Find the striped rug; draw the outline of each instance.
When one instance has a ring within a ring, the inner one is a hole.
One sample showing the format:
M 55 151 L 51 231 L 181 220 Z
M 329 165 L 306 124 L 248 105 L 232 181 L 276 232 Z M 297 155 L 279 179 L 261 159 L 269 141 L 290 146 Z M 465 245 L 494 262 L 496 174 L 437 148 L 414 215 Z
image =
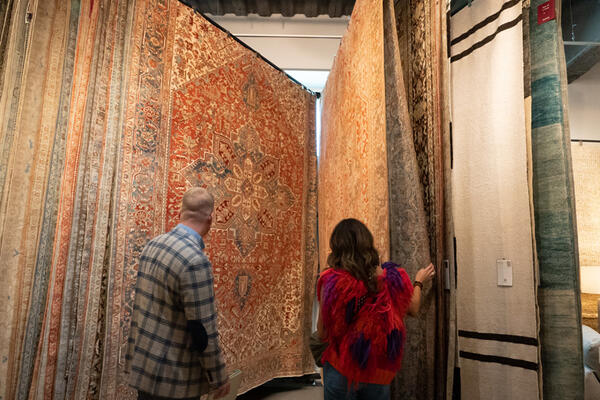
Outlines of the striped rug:
M 528 160 L 525 98 L 523 46 L 523 13 L 521 1 L 474 1 L 450 18 L 450 33 L 452 140 L 452 204 L 455 238 L 457 281 L 458 364 L 460 368 L 460 386 L 463 399 L 539 399 L 539 349 L 534 267 L 534 254 L 527 164 Z M 512 267 L 512 285 L 499 286 L 497 265 L 507 259 Z

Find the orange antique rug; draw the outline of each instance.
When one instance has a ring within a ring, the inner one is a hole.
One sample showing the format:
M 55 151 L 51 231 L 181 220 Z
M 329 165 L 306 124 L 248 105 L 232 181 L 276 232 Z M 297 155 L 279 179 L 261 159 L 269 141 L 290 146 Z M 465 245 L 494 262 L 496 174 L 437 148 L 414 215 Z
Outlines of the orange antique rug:
M 182 195 L 192 186 L 207 187 L 215 197 L 215 215 L 212 229 L 206 238 L 207 252 L 213 264 L 219 321 L 220 340 L 229 371 L 238 368 L 243 371 L 241 393 L 274 378 L 314 372 L 314 364 L 308 349 L 312 310 L 312 296 L 316 270 L 316 160 L 314 126 L 315 97 L 216 26 L 177 1 L 161 2 L 141 1 L 137 6 L 133 40 L 137 47 L 133 51 L 121 168 L 116 261 L 115 295 L 110 298 L 117 313 L 112 317 L 107 349 L 115 359 L 106 362 L 103 373 L 121 375 L 124 352 L 117 351 L 127 340 L 138 257 L 145 241 L 176 226 Z M 128 391 L 123 381 L 107 379 L 117 383 L 107 394 Z
M 323 93 L 322 126 L 319 167 L 319 248 L 321 268 L 325 268 L 327 256 L 330 250 L 329 239 L 335 225 L 342 219 L 352 217 L 363 221 L 373 234 L 376 246 L 383 260 L 389 260 L 388 195 L 388 174 L 386 150 L 386 130 L 383 25 L 383 10 L 382 1 L 358 1 L 354 7 L 347 31 L 342 39 Z

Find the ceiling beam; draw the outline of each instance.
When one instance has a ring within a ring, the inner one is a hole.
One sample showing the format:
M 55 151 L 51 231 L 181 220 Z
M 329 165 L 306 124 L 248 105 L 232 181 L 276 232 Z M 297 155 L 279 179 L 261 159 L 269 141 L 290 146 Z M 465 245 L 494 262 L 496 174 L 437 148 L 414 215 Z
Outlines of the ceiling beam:
M 318 7 L 317 0 L 306 0 L 305 3 L 304 10 L 304 14 L 308 17 L 315 17 L 319 15 L 318 11 Z
M 230 3 L 232 12 L 237 16 L 244 16 L 248 14 L 247 8 L 246 5 L 246 0 L 231 0 Z
M 206 0 L 203 5 L 202 10 L 199 9 L 198 1 L 194 0 L 179 0 L 184 4 L 194 9 L 194 10 L 206 13 L 210 13 L 216 15 L 223 15 L 223 9 L 221 3 L 220 5 L 220 0 Z
M 330 0 L 329 4 L 328 11 L 329 16 L 333 18 L 340 17 L 343 15 L 344 7 L 344 0 Z
M 202 13 L 209 13 L 215 15 L 223 15 L 231 12 L 237 16 L 244 16 L 257 13 L 260 16 L 267 17 L 273 14 L 281 14 L 286 17 L 291 17 L 297 14 L 303 14 L 309 17 L 315 17 L 324 14 L 334 18 L 352 14 L 351 13 L 355 0 L 179 0 L 183 3 Z
M 352 13 L 354 7 L 355 1 L 356 0 L 345 0 L 344 5 L 343 14 L 346 15 L 350 16 Z
M 294 6 L 295 1 L 285 0 L 280 0 L 280 13 L 285 17 L 291 17 L 295 15 Z
M 264 17 L 268 17 L 272 15 L 270 0 L 256 0 L 256 7 L 258 15 Z

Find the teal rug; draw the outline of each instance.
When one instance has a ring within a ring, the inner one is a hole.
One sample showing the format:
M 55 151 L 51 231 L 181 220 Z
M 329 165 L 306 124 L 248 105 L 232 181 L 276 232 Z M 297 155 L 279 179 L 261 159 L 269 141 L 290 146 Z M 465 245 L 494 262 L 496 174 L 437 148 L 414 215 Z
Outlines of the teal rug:
M 583 399 L 583 371 L 581 321 L 581 312 L 579 298 L 579 269 L 570 146 L 566 101 L 566 75 L 560 28 L 556 19 L 538 26 L 537 19 L 537 8 L 545 0 L 532 0 L 530 18 L 532 115 L 533 187 L 536 238 L 539 263 L 539 287 L 538 298 L 540 310 L 540 337 L 544 399 Z

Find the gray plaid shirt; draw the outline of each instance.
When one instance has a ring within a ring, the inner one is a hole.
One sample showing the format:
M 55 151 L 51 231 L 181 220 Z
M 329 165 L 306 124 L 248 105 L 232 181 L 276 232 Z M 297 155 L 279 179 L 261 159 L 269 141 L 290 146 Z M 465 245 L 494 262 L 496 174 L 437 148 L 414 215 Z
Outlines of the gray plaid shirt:
M 141 254 L 137 281 L 134 307 L 126 359 L 126 370 L 130 372 L 129 383 L 138 390 L 157 396 L 176 398 L 197 397 L 223 384 L 226 379 L 226 372 L 218 341 L 217 322 L 211 263 L 203 252 L 204 246 L 203 239 L 189 228 L 180 224 L 171 231 L 152 239 L 146 246 Z M 203 353 L 193 350 L 192 336 L 187 328 L 187 320 L 201 320 L 208 336 L 208 346 Z

